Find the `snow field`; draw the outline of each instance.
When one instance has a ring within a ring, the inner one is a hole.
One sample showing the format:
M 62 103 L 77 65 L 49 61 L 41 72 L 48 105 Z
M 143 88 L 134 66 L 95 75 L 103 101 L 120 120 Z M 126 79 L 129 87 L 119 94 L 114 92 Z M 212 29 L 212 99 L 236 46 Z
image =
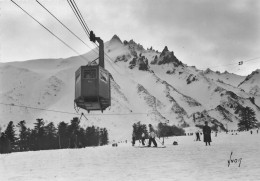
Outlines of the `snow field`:
M 171 137 L 165 140 L 166 148 L 136 148 L 132 147 L 130 142 L 126 143 L 119 143 L 118 147 L 112 147 L 111 145 L 100 147 L 90 147 L 82 149 L 70 149 L 56 150 L 15 153 L 0 155 L 0 169 L 1 181 L 10 180 L 14 181 L 19 180 L 55 180 L 59 181 L 76 180 L 96 180 L 100 181 L 109 180 L 113 181 L 132 180 L 157 180 L 186 180 L 191 181 L 195 180 L 203 181 L 209 180 L 213 181 L 238 180 L 260 180 L 260 159 L 259 155 L 260 141 L 260 135 L 255 132 L 252 135 L 248 132 L 239 133 L 236 135 L 221 133 L 216 137 L 212 133 L 212 146 L 205 146 L 202 141 L 195 142 L 195 136 L 191 136 Z M 238 163 L 231 162 L 228 168 L 228 162 L 231 152 L 233 152 L 232 159 L 242 159 L 240 167 Z M 174 141 L 178 141 L 179 145 L 175 146 L 171 144 Z M 140 145 L 137 140 L 136 146 Z M 158 146 L 160 144 L 157 138 Z

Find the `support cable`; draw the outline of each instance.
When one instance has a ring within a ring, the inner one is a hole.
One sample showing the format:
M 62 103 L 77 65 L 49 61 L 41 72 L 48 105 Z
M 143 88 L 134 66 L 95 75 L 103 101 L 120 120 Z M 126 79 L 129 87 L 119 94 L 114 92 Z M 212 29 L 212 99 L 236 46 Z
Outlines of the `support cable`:
M 41 6 L 52 16 L 64 27 L 71 33 L 79 40 L 89 48 L 92 49 L 89 45 L 88 45 L 78 36 L 73 32 L 63 23 L 52 13 L 42 4 L 37 0 L 35 1 Z
M 12 104 L 4 103 L 0 102 L 1 105 L 9 106 L 14 107 L 18 107 L 30 109 L 40 110 L 44 111 L 60 113 L 65 114 L 78 115 L 82 115 L 82 112 L 81 114 L 79 113 L 75 113 L 63 111 L 56 110 L 50 109 L 39 108 L 35 107 L 22 105 L 18 105 L 11 103 Z M 119 116 L 136 115 L 148 115 L 149 113 L 145 112 L 147 113 L 141 112 L 133 112 L 129 113 L 117 113 L 103 114 L 105 113 L 99 114 L 88 114 L 88 116 Z M 172 112 L 166 112 L 164 113 L 159 113 L 162 114 L 169 114 Z M 85 116 L 84 113 L 83 116 Z M 85 118 L 87 119 L 86 116 Z
M 41 23 L 31 15 L 25 10 L 15 2 L 13 0 L 9 0 L 13 3 L 23 11 L 35 21 L 39 24 L 46 30 L 60 41 L 69 48 L 77 54 L 83 59 L 88 61 L 89 63 L 89 60 L 84 57 L 78 52 L 69 45 L 56 35 L 50 30 Z
M 77 18 L 83 29 L 88 36 L 89 38 L 90 34 L 89 31 L 90 31 L 86 23 L 79 10 L 77 5 L 76 4 L 74 0 L 67 0 L 67 1 L 71 8 Z M 115 71 L 121 75 L 123 75 L 117 71 L 114 67 L 112 63 L 114 63 L 112 59 L 104 52 L 105 55 L 108 59 L 109 64 L 110 64 Z M 97 46 L 98 49 L 99 47 L 97 44 L 97 43 L 94 44 Z M 98 54 L 94 49 L 93 50 L 94 52 Z M 109 61 L 110 59 L 110 63 Z
M 236 63 L 233 63 L 229 64 L 221 65 L 217 66 L 207 67 L 202 68 L 202 69 L 207 68 L 211 68 L 209 69 L 214 68 L 227 66 L 238 65 L 243 65 L 241 64 Z M 243 60 L 239 62 L 248 62 L 253 60 L 260 59 L 260 57 L 256 57 L 254 58 L 249 59 L 247 60 Z
M 74 4 L 71 4 L 73 3 L 69 0 L 66 1 L 69 3 L 69 4 L 74 13 L 77 18 L 83 29 L 89 38 L 90 36 L 90 34 L 85 26 L 83 22 L 78 14 L 78 13 L 75 8 Z
M 86 28 L 88 32 L 88 34 L 90 34 L 90 30 L 85 21 L 77 5 L 74 0 L 70 0 L 72 3 L 73 1 L 74 6 L 75 4 L 76 10 L 81 18 L 82 21 Z

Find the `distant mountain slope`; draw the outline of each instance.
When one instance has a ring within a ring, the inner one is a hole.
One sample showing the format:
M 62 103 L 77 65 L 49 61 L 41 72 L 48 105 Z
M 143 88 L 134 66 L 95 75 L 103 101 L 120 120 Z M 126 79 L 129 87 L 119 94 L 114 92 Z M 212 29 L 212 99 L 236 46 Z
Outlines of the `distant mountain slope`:
M 239 87 L 243 89 L 245 91 L 250 93 L 254 95 L 260 96 L 260 69 L 256 69 L 258 70 L 254 71 L 243 80 L 238 86 Z
M 115 35 L 111 40 L 105 43 L 105 52 L 111 58 L 105 57 L 105 68 L 112 74 L 111 89 L 112 98 L 111 107 L 104 111 L 104 113 L 94 111 L 89 114 L 83 110 L 87 116 L 87 120 L 80 120 L 83 126 L 95 125 L 108 128 L 110 140 L 117 139 L 129 139 L 132 129 L 132 124 L 138 121 L 146 124 L 150 123 L 156 125 L 160 122 L 172 124 L 183 127 L 187 127 L 197 129 L 196 126 L 202 126 L 207 119 L 210 124 L 220 130 L 225 128 L 236 129 L 238 120 L 237 108 L 243 106 L 248 106 L 253 108 L 256 113 L 257 119 L 260 120 L 259 74 L 259 70 L 251 74 L 247 78 L 233 74 L 225 73 L 221 74 L 210 70 L 202 71 L 186 65 L 178 59 L 176 55 L 166 47 L 162 52 L 156 51 L 151 48 L 146 50 L 139 44 L 132 40 L 122 42 L 119 37 Z M 8 122 L 12 120 L 16 123 L 22 120 L 26 120 L 28 126 L 32 126 L 36 118 L 42 118 L 46 121 L 52 121 L 57 124 L 61 121 L 69 122 L 73 117 L 78 116 L 74 109 L 74 89 L 75 72 L 80 66 L 85 65 L 97 58 L 96 49 L 83 55 L 89 62 L 79 57 L 72 57 L 65 59 L 43 59 L 20 62 L 0 63 L 0 102 L 8 104 L 39 108 L 35 109 L 13 106 L 9 106 L 0 104 L 0 126 L 5 127 Z M 250 96 L 255 98 L 255 103 L 249 100 Z
M 203 72 L 205 76 L 216 81 L 225 83 L 233 86 L 236 87 L 244 80 L 246 76 L 241 76 L 231 73 L 226 72 L 228 71 L 223 72 L 225 73 L 215 72 L 209 69 L 208 69 Z

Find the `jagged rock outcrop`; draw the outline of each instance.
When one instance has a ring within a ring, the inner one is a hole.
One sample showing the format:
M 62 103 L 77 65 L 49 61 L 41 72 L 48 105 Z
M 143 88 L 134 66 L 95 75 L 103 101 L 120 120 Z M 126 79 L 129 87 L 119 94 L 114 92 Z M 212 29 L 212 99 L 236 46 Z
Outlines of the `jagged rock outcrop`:
M 125 55 L 123 55 L 117 56 L 117 57 L 115 61 L 115 62 L 124 61 L 122 62 L 127 62 L 131 57 L 131 55 L 129 54 Z
M 144 51 L 144 50 L 143 46 L 138 43 L 138 45 L 134 40 L 130 40 L 129 42 L 125 40 L 124 43 L 125 46 L 128 46 L 128 48 L 133 56 L 137 57 L 137 51 Z
M 136 66 L 137 66 L 139 70 L 143 70 L 145 71 L 149 70 L 148 59 L 144 56 L 142 56 L 141 53 L 139 57 L 134 57 L 129 63 L 129 68 L 132 69 Z
M 213 71 L 209 68 L 208 68 L 204 71 L 202 72 L 205 74 L 213 73 Z
M 162 52 L 159 56 L 158 58 L 157 55 L 151 63 L 152 64 L 157 64 L 159 65 L 172 63 L 175 67 L 181 66 L 184 64 L 176 58 L 173 52 L 174 51 L 169 51 L 167 46 L 166 45 Z
M 193 82 L 198 80 L 196 76 L 197 75 L 190 74 L 186 80 L 187 84 L 189 84 Z
M 158 64 L 158 60 L 159 60 L 157 55 L 153 58 L 155 59 L 151 61 L 151 64 L 154 65 L 154 64 Z

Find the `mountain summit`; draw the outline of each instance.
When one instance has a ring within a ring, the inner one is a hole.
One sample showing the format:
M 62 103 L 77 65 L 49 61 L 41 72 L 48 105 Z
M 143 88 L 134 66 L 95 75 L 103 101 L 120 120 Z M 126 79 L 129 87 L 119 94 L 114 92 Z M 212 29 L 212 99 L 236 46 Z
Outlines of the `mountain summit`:
M 164 64 L 168 64 L 172 63 L 175 67 L 182 66 L 183 66 L 183 63 L 176 58 L 173 52 L 174 51 L 169 51 L 167 46 L 165 46 L 165 47 L 159 56 L 160 57 L 156 56 L 155 55 L 154 60 L 150 63 L 153 64 L 161 65 Z
M 110 42 L 117 42 L 122 43 L 121 39 L 115 34 L 111 39 Z

